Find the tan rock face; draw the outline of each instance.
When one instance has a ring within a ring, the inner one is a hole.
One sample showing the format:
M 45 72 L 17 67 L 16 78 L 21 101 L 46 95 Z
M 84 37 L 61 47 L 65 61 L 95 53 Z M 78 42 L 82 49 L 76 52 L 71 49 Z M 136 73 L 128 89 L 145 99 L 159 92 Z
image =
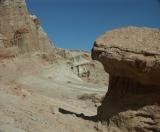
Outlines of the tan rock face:
M 132 27 L 130 28 L 120 29 L 105 33 L 103 36 L 96 40 L 93 50 L 93 58 L 96 59 L 100 60 L 103 64 L 107 72 L 113 75 L 127 77 L 129 77 L 139 81 L 144 84 L 160 84 L 160 45 L 159 47 L 160 41 L 160 30 L 145 28 L 136 28 Z
M 36 27 L 37 33 L 38 38 L 39 48 L 44 51 L 48 51 L 52 49 L 54 46 L 52 42 L 50 40 L 47 34 L 43 29 L 40 24 L 40 22 L 37 16 L 33 15 L 30 15 L 30 17 L 34 23 Z
M 22 52 L 28 52 L 36 50 L 47 50 L 51 48 L 51 43 L 45 41 L 44 44 L 46 46 L 40 46 L 42 41 L 39 37 L 40 32 L 39 29 L 40 25 L 37 29 L 37 26 L 33 20 L 30 16 L 27 9 L 26 4 L 24 0 L 0 0 L 0 18 L 1 16 L 0 23 L 0 33 L 6 36 L 11 43 L 11 46 L 17 46 L 20 50 Z M 48 37 L 46 36 L 41 35 L 41 39 L 43 36 L 43 38 L 48 39 Z M 7 46 L 10 47 L 10 45 Z
M 106 96 L 98 110 L 98 116 L 102 119 L 109 119 L 115 123 L 121 124 L 119 127 L 125 128 L 126 131 L 130 131 L 129 128 L 133 131 L 149 131 L 151 126 L 155 132 L 160 130 L 160 125 L 155 123 L 157 119 L 160 124 L 160 120 L 158 120 L 160 113 L 151 113 L 152 109 L 159 111 L 160 97 L 160 53 L 159 55 L 160 47 L 160 30 L 147 28 L 129 27 L 111 31 L 106 33 L 96 40 L 92 52 L 92 58 L 98 60 L 103 64 L 106 71 L 110 74 L 109 88 L 108 92 Z M 136 128 L 136 120 L 140 124 Z M 154 119 L 149 120 L 153 115 Z M 129 110 L 133 110 L 130 113 Z M 139 120 L 135 119 L 139 118 Z M 152 126 L 151 124 L 155 124 Z
M 4 48 L 7 41 L 7 39 L 4 35 L 0 34 L 0 48 Z
M 18 48 L 16 47 L 11 47 L 7 48 L 0 48 L 0 59 L 8 58 L 12 57 L 16 57 L 14 56 L 18 55 Z

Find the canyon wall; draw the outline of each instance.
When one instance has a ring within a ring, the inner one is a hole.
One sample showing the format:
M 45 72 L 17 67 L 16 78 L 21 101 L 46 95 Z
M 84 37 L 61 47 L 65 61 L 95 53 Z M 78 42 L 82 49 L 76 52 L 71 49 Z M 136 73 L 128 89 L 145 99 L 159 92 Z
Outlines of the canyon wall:
M 52 46 L 52 44 L 49 39 L 46 33 L 43 31 L 39 21 L 37 22 L 38 18 L 31 15 L 29 13 L 26 6 L 25 0 L 0 0 L 0 34 L 1 34 L 7 38 L 8 42 L 9 43 L 4 46 L 6 48 L 15 46 L 18 47 L 21 53 L 29 52 L 37 50 L 47 51 L 51 50 Z

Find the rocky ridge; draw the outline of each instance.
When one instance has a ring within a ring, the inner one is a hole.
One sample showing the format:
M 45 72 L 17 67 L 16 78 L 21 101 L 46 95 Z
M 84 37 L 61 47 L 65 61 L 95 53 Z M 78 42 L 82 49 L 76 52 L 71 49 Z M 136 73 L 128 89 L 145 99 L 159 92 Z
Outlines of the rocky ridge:
M 53 45 L 52 44 L 49 39 L 46 33 L 43 31 L 39 21 L 37 17 L 33 15 L 30 15 L 27 9 L 26 5 L 25 0 L 0 0 L 0 18 L 1 16 L 0 23 L 0 39 L 1 47 L 7 48 L 14 47 L 18 47 L 19 51 L 22 53 L 24 53 L 39 50 L 47 52 L 51 50 Z M 2 38 L 3 35 L 3 40 Z

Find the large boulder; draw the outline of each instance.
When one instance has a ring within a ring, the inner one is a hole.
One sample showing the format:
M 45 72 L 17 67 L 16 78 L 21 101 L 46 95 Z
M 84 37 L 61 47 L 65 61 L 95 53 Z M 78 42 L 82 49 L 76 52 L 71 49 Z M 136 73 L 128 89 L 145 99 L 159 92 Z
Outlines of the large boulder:
M 94 46 L 92 52 L 92 58 L 98 60 L 103 64 L 106 71 L 110 75 L 108 92 L 105 97 L 101 105 L 98 109 L 98 117 L 102 120 L 110 120 L 110 124 L 119 127 L 121 131 L 148 131 L 146 132 L 155 131 L 160 131 L 160 106 L 159 108 L 160 100 L 160 38 L 160 29 L 143 28 L 133 27 L 127 27 L 129 28 L 124 28 L 107 32 L 95 41 Z
M 118 30 L 114 30 L 106 33 L 96 40 L 93 51 L 92 55 L 94 59 L 96 59 L 100 60 L 103 64 L 107 72 L 113 75 L 127 77 L 129 77 L 135 80 L 137 80 L 144 84 L 155 84 L 159 85 L 160 83 L 160 30 L 156 29 L 142 28 L 130 27 L 128 28 L 123 28 Z
M 25 0 L 0 0 L 0 33 L 6 36 L 12 45 L 17 46 L 22 53 L 27 52 L 38 50 L 41 50 L 46 51 L 50 50 L 52 46 L 51 43 L 46 35 L 42 34 L 40 29 L 39 28 L 40 26 L 37 27 L 37 23 L 34 22 L 27 9 L 26 5 Z M 41 39 L 39 38 L 48 39 L 48 41 L 44 41 Z M 42 42 L 43 44 L 45 46 L 42 46 Z M 7 46 L 10 47 L 10 46 L 11 45 Z

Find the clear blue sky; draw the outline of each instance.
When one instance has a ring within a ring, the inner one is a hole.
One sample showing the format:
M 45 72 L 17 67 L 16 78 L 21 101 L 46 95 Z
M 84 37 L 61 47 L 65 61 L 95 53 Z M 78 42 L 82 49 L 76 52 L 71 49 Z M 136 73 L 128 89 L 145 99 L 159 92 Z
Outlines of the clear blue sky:
M 41 20 L 42 25 L 44 29 L 48 34 L 51 40 L 55 43 L 57 47 L 63 48 L 74 49 L 78 49 L 91 50 L 94 40 L 104 32 L 111 29 L 133 25 L 134 26 L 143 26 L 160 28 L 160 0 L 26 0 L 30 11 L 32 14 L 36 14 Z

